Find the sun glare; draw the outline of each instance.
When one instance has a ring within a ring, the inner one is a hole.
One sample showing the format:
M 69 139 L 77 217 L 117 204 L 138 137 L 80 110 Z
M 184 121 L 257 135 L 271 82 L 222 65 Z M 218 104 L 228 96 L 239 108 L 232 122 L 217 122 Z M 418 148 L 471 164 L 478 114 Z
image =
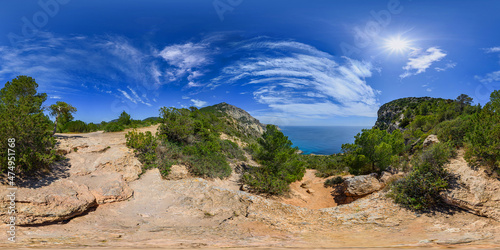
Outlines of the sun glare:
M 390 39 L 385 40 L 385 45 L 384 47 L 392 53 L 402 53 L 410 49 L 411 49 L 411 42 L 398 36 Z

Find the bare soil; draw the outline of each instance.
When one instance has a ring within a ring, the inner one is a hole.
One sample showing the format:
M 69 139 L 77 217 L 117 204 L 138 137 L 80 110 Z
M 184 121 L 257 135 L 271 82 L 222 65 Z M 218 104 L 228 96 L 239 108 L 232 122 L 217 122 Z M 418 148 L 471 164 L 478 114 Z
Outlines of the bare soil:
M 205 180 L 191 177 L 179 180 L 164 180 L 156 169 L 152 169 L 127 183 L 135 192 L 129 200 L 101 205 L 85 214 L 61 223 L 38 226 L 17 227 L 17 243 L 8 243 L 6 239 L 0 242 L 1 248 L 179 248 L 236 249 L 260 248 L 264 249 L 295 248 L 309 249 L 332 248 L 338 249 L 397 248 L 411 249 L 436 248 L 491 249 L 500 248 L 500 222 L 450 207 L 428 213 L 417 214 L 400 207 L 387 198 L 383 192 L 378 192 L 349 204 L 336 206 L 331 195 L 331 189 L 323 187 L 324 179 L 316 177 L 313 170 L 308 170 L 303 180 L 292 184 L 292 193 L 290 197 L 263 197 L 238 190 L 236 174 L 227 180 Z M 134 154 L 125 147 L 124 132 L 110 133 L 95 133 L 72 135 L 60 135 L 60 147 L 80 147 L 77 151 L 69 154 L 69 164 L 59 175 L 50 178 L 65 178 L 69 175 L 97 171 L 102 165 L 93 163 L 116 156 L 111 154 Z M 94 154 L 93 159 L 82 159 L 85 150 L 104 148 L 108 149 Z M 125 174 L 127 166 L 105 166 Z M 138 129 L 142 131 L 155 131 L 156 127 Z M 0 231 L 6 232 L 8 225 L 0 225 Z

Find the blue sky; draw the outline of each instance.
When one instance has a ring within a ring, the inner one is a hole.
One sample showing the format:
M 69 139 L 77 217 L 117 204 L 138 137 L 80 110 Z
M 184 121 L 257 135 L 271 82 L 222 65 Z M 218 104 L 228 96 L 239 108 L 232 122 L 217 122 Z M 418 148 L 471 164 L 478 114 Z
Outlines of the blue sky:
M 7 0 L 0 2 L 0 82 L 4 83 L 21 74 L 34 77 L 40 86 L 38 91 L 48 93 L 47 105 L 60 101 L 68 102 L 79 109 L 74 118 L 89 122 L 110 121 L 125 109 L 135 120 L 158 115 L 159 108 L 165 106 L 185 107 L 194 106 L 200 107 L 226 102 L 245 109 L 263 122 L 281 125 L 373 125 L 380 105 L 398 98 L 412 96 L 428 96 L 454 99 L 463 92 L 474 98 L 475 103 L 487 103 L 490 92 L 500 87 L 500 1 L 426 1 L 395 0 L 311 1 L 277 0 L 272 1 L 250 0 L 107 0 L 45 0 L 35 1 Z

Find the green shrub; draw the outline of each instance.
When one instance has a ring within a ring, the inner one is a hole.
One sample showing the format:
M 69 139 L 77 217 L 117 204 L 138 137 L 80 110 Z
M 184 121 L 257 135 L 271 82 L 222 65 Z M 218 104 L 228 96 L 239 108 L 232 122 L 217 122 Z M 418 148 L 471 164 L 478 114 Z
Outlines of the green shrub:
M 15 150 L 14 162 L 16 167 L 9 170 L 29 174 L 47 167 L 57 158 L 54 148 L 56 141 L 52 134 L 53 125 L 49 118 L 42 112 L 44 111 L 43 104 L 48 96 L 44 93 L 37 93 L 38 85 L 33 78 L 26 76 L 20 76 L 7 83 L 0 91 L 0 148 L 2 155 L 0 162 L 2 171 L 8 170 L 8 149 Z M 14 144 L 7 140 L 14 137 L 15 141 Z
M 104 130 L 106 132 L 119 132 L 124 130 L 124 127 L 115 122 L 110 122 L 105 125 Z
M 88 132 L 87 126 L 85 122 L 78 120 L 74 121 L 71 121 L 66 123 L 64 127 L 64 132 L 79 132 L 81 133 Z
M 324 186 L 327 187 L 333 187 L 344 182 L 344 179 L 340 176 L 339 176 L 332 178 L 328 179 L 324 182 Z
M 448 187 L 449 174 L 443 166 L 454 153 L 450 146 L 444 143 L 439 143 L 431 146 L 420 154 L 414 157 L 412 170 L 404 177 L 396 181 L 391 184 L 391 189 L 388 196 L 394 199 L 396 203 L 413 210 L 421 210 L 431 208 L 440 202 L 439 193 Z
M 466 116 L 462 116 L 458 117 L 453 120 L 444 121 L 436 126 L 435 131 L 440 141 L 453 143 L 451 145 L 458 147 L 463 146 L 464 138 L 466 134 L 469 130 L 472 125 L 472 118 L 468 115 Z
M 267 125 L 266 130 L 262 137 L 258 139 L 259 146 L 255 150 L 255 158 L 263 167 L 254 169 L 243 176 L 243 181 L 257 192 L 273 194 L 282 194 L 289 191 L 289 184 L 303 178 L 305 171 L 304 163 L 299 160 L 299 156 L 295 153 L 298 149 L 292 147 L 291 141 L 280 131 L 273 125 Z
M 500 174 L 500 89 L 492 92 L 490 100 L 479 113 L 476 113 L 472 116 L 470 128 L 465 137 L 465 147 L 466 149 L 465 158 L 469 163 L 474 165 L 479 164 L 483 164 Z
M 375 129 L 363 129 L 362 132 L 356 135 L 354 144 L 343 144 L 342 149 L 345 156 L 344 161 L 349 168 L 349 172 L 353 174 L 364 174 L 377 171 L 380 172 L 386 169 L 390 164 L 394 155 L 398 155 L 402 153 L 404 149 L 404 141 L 403 134 L 398 130 L 393 131 L 391 134 L 384 130 Z
M 218 178 L 222 179 L 227 177 L 231 175 L 232 170 L 226 160 L 225 156 L 219 153 L 215 152 L 211 152 L 205 155 L 196 155 L 189 159 L 191 173 L 197 176 L 204 177 L 214 178 Z

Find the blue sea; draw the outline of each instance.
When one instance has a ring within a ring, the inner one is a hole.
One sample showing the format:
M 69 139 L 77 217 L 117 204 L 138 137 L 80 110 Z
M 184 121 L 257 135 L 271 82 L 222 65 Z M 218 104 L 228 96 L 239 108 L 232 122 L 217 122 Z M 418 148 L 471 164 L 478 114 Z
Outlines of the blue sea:
M 362 129 L 368 129 L 372 127 L 358 126 L 284 126 L 280 127 L 281 131 L 292 141 L 294 147 L 296 146 L 306 154 L 329 155 L 341 152 L 341 145 L 347 143 L 354 143 L 354 136 L 361 132 Z

